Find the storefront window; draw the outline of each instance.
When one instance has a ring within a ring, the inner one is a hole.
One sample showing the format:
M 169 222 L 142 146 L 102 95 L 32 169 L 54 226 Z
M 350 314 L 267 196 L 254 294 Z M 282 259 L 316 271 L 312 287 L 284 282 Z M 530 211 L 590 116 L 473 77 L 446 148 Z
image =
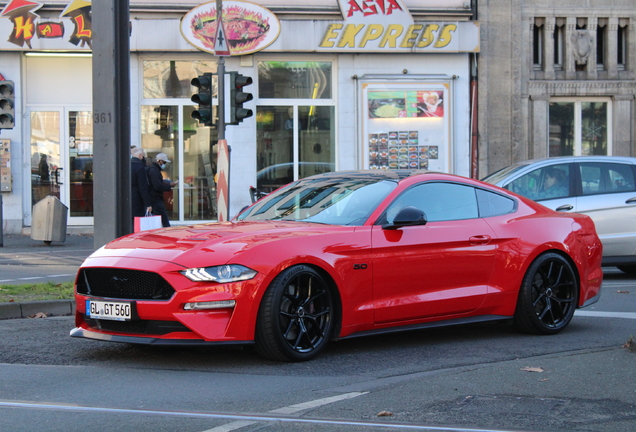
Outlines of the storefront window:
M 607 155 L 607 103 L 603 102 L 581 102 L 582 131 L 581 144 L 581 155 Z
M 335 109 L 331 106 L 327 107 L 319 106 L 302 106 L 298 107 L 300 136 L 299 145 L 299 155 L 298 178 L 302 178 L 321 173 L 335 171 L 335 150 L 334 146 L 335 138 Z
M 216 192 L 214 178 L 216 171 L 216 155 L 212 153 L 210 142 L 210 128 L 199 126 L 197 121 L 192 119 L 190 115 L 195 107 L 189 106 L 170 105 L 152 106 L 142 106 L 141 119 L 142 128 L 141 145 L 150 161 L 159 153 L 165 153 L 172 162 L 161 172 L 165 180 L 180 181 L 172 190 L 164 193 L 164 202 L 171 221 L 207 220 L 216 219 Z M 183 146 L 178 145 L 183 142 Z
M 284 62 L 269 61 L 258 63 L 258 99 L 263 105 L 256 108 L 257 135 L 257 171 L 256 186 L 259 191 L 270 192 L 292 181 L 312 175 L 335 170 L 335 107 L 332 99 L 332 62 L 300 61 Z
M 217 65 L 216 61 L 206 61 L 148 60 L 143 62 L 143 95 L 146 105 L 141 106 L 141 144 L 149 160 L 153 161 L 157 153 L 166 153 L 172 162 L 161 172 L 165 180 L 179 181 L 171 191 L 164 193 L 164 199 L 170 220 L 175 222 L 184 221 L 217 220 L 216 189 L 214 178 L 216 171 L 216 130 L 201 125 L 190 116 L 195 108 L 190 99 L 195 90 L 190 84 L 192 79 L 207 73 L 216 73 Z M 213 80 L 216 94 L 216 76 Z M 157 99 L 171 99 L 159 102 Z
M 86 216 L 93 217 L 93 131 L 92 112 L 86 111 L 69 111 L 69 161 L 68 165 L 70 180 L 69 178 L 70 190 L 69 192 L 70 204 L 69 208 L 71 217 Z
M 294 178 L 294 106 L 259 106 L 256 113 L 257 129 L 257 189 L 264 192 L 270 192 L 295 179 Z
M 550 102 L 549 121 L 549 156 L 590 155 L 611 155 L 611 145 L 609 125 L 610 121 L 609 100 L 554 100 Z
M 206 72 L 210 72 L 215 73 L 217 66 L 215 61 L 168 61 L 161 60 L 157 61 L 143 61 L 143 97 L 147 99 L 168 98 L 185 98 L 190 99 L 192 94 L 191 79 L 201 75 Z
M 31 187 L 32 205 L 50 195 L 60 198 L 60 185 L 61 183 L 59 167 L 61 166 L 60 159 L 60 113 L 55 111 L 42 111 L 31 113 L 31 135 L 30 139 L 31 145 Z
M 574 102 L 552 102 L 550 106 L 549 120 L 550 124 L 549 129 L 549 156 L 565 156 L 574 154 Z
M 270 192 L 292 181 L 309 176 L 335 170 L 335 108 L 331 106 L 258 106 L 257 111 L 257 173 L 256 186 L 259 191 Z
M 283 62 L 258 62 L 258 72 L 259 98 L 285 99 L 332 99 L 332 62 L 301 61 Z

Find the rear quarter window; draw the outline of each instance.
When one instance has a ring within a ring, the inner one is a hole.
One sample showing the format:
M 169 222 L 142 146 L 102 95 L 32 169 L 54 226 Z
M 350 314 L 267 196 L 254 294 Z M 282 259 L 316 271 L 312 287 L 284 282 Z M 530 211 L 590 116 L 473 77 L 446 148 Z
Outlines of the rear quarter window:
M 508 197 L 492 192 L 481 189 L 476 189 L 476 192 L 479 210 L 479 216 L 484 218 L 507 214 L 514 212 L 516 208 L 516 201 Z

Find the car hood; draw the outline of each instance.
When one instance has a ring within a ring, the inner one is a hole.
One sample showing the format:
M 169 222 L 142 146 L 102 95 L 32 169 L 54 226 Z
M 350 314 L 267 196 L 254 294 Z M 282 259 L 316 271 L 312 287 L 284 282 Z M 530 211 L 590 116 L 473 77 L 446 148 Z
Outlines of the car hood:
M 92 254 L 87 260 L 88 266 L 92 258 L 119 257 L 149 259 L 174 263 L 188 268 L 210 263 L 210 253 L 214 254 L 214 261 L 218 264 L 227 263 L 241 253 L 271 242 L 343 231 L 353 231 L 356 227 L 348 227 L 291 221 L 256 221 L 254 222 L 229 222 L 173 227 L 131 234 L 112 241 Z

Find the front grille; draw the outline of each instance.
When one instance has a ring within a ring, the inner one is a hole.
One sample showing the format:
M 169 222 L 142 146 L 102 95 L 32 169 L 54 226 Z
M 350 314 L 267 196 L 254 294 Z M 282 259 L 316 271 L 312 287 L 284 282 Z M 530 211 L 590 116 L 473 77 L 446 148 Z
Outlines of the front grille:
M 163 335 L 174 332 L 190 332 L 191 330 L 179 322 L 175 321 L 144 320 L 118 321 L 95 319 L 86 318 L 85 321 L 91 327 L 102 330 L 120 333 L 145 334 L 152 335 Z
M 137 300 L 166 300 L 171 298 L 175 291 L 159 274 L 151 272 L 114 268 L 87 268 L 81 270 L 78 278 L 77 291 L 80 294 L 102 297 Z

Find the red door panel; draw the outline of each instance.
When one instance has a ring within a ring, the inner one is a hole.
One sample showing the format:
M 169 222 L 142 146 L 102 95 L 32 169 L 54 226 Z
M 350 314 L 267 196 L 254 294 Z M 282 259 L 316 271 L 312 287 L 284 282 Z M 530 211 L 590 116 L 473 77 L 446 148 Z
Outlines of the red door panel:
M 495 257 L 496 249 L 495 234 L 482 218 L 452 221 L 431 222 L 423 226 L 408 227 L 395 230 L 384 230 L 379 226 L 375 226 L 372 233 L 375 318 L 376 323 L 390 322 L 468 313 L 478 308 L 484 302 Z

